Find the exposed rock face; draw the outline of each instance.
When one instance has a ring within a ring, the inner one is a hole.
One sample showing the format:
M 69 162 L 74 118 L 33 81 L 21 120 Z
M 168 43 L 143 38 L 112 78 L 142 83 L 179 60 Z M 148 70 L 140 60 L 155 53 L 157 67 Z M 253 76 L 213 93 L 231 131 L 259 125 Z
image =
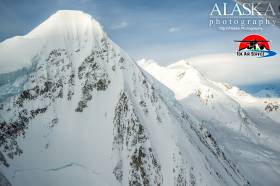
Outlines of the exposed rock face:
M 11 184 L 4 175 L 3 176 L 1 172 L 0 174 L 0 185 L 3 186 L 13 186 Z
M 123 150 L 128 153 L 126 157 L 130 157 L 129 162 L 129 167 L 125 167 L 126 169 L 128 168 L 129 185 L 162 185 L 162 181 L 161 168 L 155 155 L 153 152 L 150 141 L 146 133 L 143 125 L 141 124 L 136 112 L 131 102 L 125 93 L 126 92 L 122 92 L 119 101 L 116 106 L 115 112 L 115 116 L 113 121 L 114 125 L 114 150 L 117 150 L 116 154 L 123 154 Z M 121 158 L 117 164 L 114 170 L 114 174 L 119 181 L 122 182 L 123 169 L 122 160 Z

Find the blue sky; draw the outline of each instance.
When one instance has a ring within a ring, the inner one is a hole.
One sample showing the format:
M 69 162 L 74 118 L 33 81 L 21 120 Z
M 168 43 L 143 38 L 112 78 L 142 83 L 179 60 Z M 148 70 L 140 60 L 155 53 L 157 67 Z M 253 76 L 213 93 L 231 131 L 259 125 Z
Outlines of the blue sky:
M 193 1 L 185 0 L 46 0 L 0 0 L 0 42 L 14 35 L 24 35 L 27 33 L 58 10 L 63 9 L 70 9 L 81 10 L 92 15 L 103 25 L 105 30 L 111 38 L 114 41 L 125 50 L 128 54 L 136 59 L 147 58 L 151 58 L 164 65 L 183 59 L 206 54 L 225 53 L 231 53 L 235 54 L 236 46 L 232 40 L 241 39 L 251 32 L 235 32 L 237 31 L 222 32 L 208 26 L 209 14 L 215 2 L 221 2 L 210 0 L 197 0 Z M 264 31 L 258 33 L 269 37 L 269 40 L 273 41 L 273 48 L 280 49 L 279 29 L 271 26 L 267 26 Z M 243 83 L 233 82 L 236 85 Z M 274 78 L 280 80 L 280 76 Z M 228 0 L 222 2 L 233 2 Z M 215 69 L 209 69 L 210 72 Z M 258 71 L 252 73 L 260 73 Z M 253 82 L 257 84 L 261 82 Z M 223 79 L 216 79 L 222 81 Z
M 29 32 L 33 28 L 59 9 L 73 9 L 82 10 L 92 15 L 103 24 L 104 28 L 111 38 L 123 48 L 131 55 L 137 59 L 143 57 L 152 58 L 163 63 L 169 63 L 178 59 L 185 58 L 192 55 L 191 53 L 199 54 L 200 43 L 208 41 L 210 37 L 219 41 L 219 33 L 214 29 L 208 29 L 208 15 L 215 1 L 209 1 L 198 0 L 194 1 L 182 0 L 47 0 L 0 0 L 0 21 L 1 25 L 0 32 L 0 41 L 15 35 L 23 35 Z M 205 52 L 215 52 L 215 48 L 203 48 Z M 240 38 L 238 33 L 236 38 Z

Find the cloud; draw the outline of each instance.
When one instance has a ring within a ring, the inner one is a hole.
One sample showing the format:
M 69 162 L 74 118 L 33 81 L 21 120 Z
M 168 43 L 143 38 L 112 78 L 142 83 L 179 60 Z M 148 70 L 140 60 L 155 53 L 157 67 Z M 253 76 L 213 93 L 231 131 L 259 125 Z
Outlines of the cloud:
M 206 54 L 188 58 L 187 59 L 183 58 L 184 54 L 175 50 L 173 50 L 171 46 L 170 48 L 148 48 L 151 53 L 146 52 L 143 56 L 137 56 L 136 59 L 141 59 L 144 55 L 148 59 L 154 59 L 158 64 L 163 65 L 167 65 L 166 63 L 162 63 L 162 58 L 156 58 L 153 53 L 161 53 L 163 58 L 169 60 L 168 64 L 177 63 L 175 62 L 183 59 L 198 70 L 200 72 L 207 78 L 214 81 L 228 83 L 237 86 L 242 87 L 251 85 L 270 84 L 275 84 L 275 82 L 280 82 L 280 75 L 279 71 L 280 67 L 280 56 L 278 55 L 273 57 L 267 58 L 241 57 L 236 56 L 235 52 L 229 53 L 218 53 Z M 179 47 L 178 50 L 182 50 Z M 167 52 L 160 52 L 165 51 Z
M 168 32 L 173 33 L 173 32 L 177 32 L 181 30 L 179 27 L 173 27 L 169 28 Z
M 245 85 L 260 84 L 264 83 L 273 82 L 280 80 L 280 75 L 279 71 L 280 67 L 280 59 L 279 55 L 274 57 L 268 58 L 237 57 L 234 53 L 224 53 L 222 54 L 216 54 L 204 55 L 191 58 L 186 60 L 193 66 L 205 75 L 209 79 L 221 82 L 226 82 L 235 85 Z
M 114 30 L 115 29 L 122 29 L 127 27 L 128 25 L 128 23 L 124 21 L 121 22 L 116 24 L 113 24 L 110 28 Z

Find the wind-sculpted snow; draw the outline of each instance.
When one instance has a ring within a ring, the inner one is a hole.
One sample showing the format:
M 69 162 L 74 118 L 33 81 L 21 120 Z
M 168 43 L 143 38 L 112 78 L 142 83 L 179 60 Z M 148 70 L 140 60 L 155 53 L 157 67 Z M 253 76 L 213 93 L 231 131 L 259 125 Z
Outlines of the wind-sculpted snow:
M 12 81 L 23 79 L 20 90 L 4 98 L 0 106 L 0 143 L 1 177 L 5 184 L 9 185 L 5 177 L 15 186 L 20 185 L 36 186 L 63 185 L 98 185 L 146 185 L 180 186 L 189 185 L 250 185 L 238 165 L 223 150 L 207 126 L 201 125 L 195 115 L 186 111 L 175 99 L 171 91 L 140 69 L 138 65 L 102 32 L 99 25 L 96 21 L 90 22 L 91 17 L 80 12 L 70 11 L 60 11 L 29 34 L 28 38 L 36 37 L 42 41 L 40 53 L 34 52 L 34 56 L 29 60 L 33 61 L 31 70 L 23 75 L 18 74 Z M 54 26 L 61 28 L 56 36 Z M 59 41 L 56 46 L 54 38 Z M 67 21 L 73 21 L 72 25 Z

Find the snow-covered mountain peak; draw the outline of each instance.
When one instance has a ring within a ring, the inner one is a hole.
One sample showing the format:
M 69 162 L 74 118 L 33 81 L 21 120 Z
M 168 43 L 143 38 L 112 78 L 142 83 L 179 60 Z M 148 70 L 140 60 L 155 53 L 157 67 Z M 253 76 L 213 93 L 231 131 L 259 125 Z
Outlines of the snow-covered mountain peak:
M 195 68 L 189 64 L 186 60 L 181 60 L 177 62 L 169 65 L 166 67 L 171 68 L 182 68 L 180 69 L 185 68 Z
M 139 65 L 149 73 L 151 74 L 155 77 L 161 82 L 165 85 L 172 90 L 177 90 L 173 92 L 175 93 L 177 99 L 182 99 L 188 95 L 192 93 L 200 86 L 203 84 L 207 84 L 208 82 L 206 78 L 198 71 L 195 68 L 188 64 L 188 62 L 184 60 L 179 61 L 173 64 L 166 66 L 166 67 L 158 65 L 154 60 L 147 60 L 143 59 L 139 61 L 138 62 L 138 66 Z M 193 87 L 190 89 L 185 89 L 186 85 L 188 85 L 188 87 Z
M 169 65 L 166 67 L 169 69 L 173 69 L 179 71 L 184 71 L 186 75 L 187 73 L 188 78 L 192 78 L 192 82 L 195 79 L 200 81 L 206 79 L 201 72 L 199 72 L 196 68 L 191 65 L 185 60 L 181 60 L 177 62 Z M 185 75 L 184 77 L 186 78 Z
M 45 21 L 25 36 L 31 38 L 51 36 L 58 35 L 59 37 L 63 36 L 63 39 L 81 39 L 78 37 L 82 37 L 85 36 L 89 37 L 94 34 L 94 37 L 102 37 L 104 33 L 100 24 L 88 14 L 85 13 L 81 11 L 71 10 L 59 10 Z
M 157 62 L 151 59 L 147 59 L 143 58 L 144 59 L 140 59 L 140 60 L 136 62 L 142 67 L 143 66 L 157 65 L 160 66 L 156 63 Z
M 76 52 L 83 51 L 84 55 L 88 55 L 96 47 L 100 47 L 102 39 L 107 37 L 100 24 L 93 18 L 89 15 L 81 11 L 67 10 L 60 10 L 51 16 L 41 24 L 35 28 L 25 36 L 17 36 L 6 40 L 0 43 L 0 73 L 7 73 L 15 71 L 31 65 L 36 57 L 36 56 L 47 57 L 51 50 L 56 49 L 63 49 L 67 50 L 69 54 Z
M 190 76 L 194 76 L 192 77 L 192 81 L 195 79 L 206 79 L 197 69 L 188 63 L 189 62 L 185 60 L 181 60 L 175 63 L 171 64 L 167 66 L 162 66 L 152 59 L 142 59 L 138 61 L 137 60 L 138 65 L 139 65 L 147 71 L 154 70 L 157 68 L 162 69 L 160 70 L 167 69 L 169 70 L 167 71 L 173 71 L 178 73 L 182 75 L 179 75 L 179 79 L 183 78 L 185 74 L 190 78 Z M 185 73 L 182 72 L 187 72 L 187 74 Z

